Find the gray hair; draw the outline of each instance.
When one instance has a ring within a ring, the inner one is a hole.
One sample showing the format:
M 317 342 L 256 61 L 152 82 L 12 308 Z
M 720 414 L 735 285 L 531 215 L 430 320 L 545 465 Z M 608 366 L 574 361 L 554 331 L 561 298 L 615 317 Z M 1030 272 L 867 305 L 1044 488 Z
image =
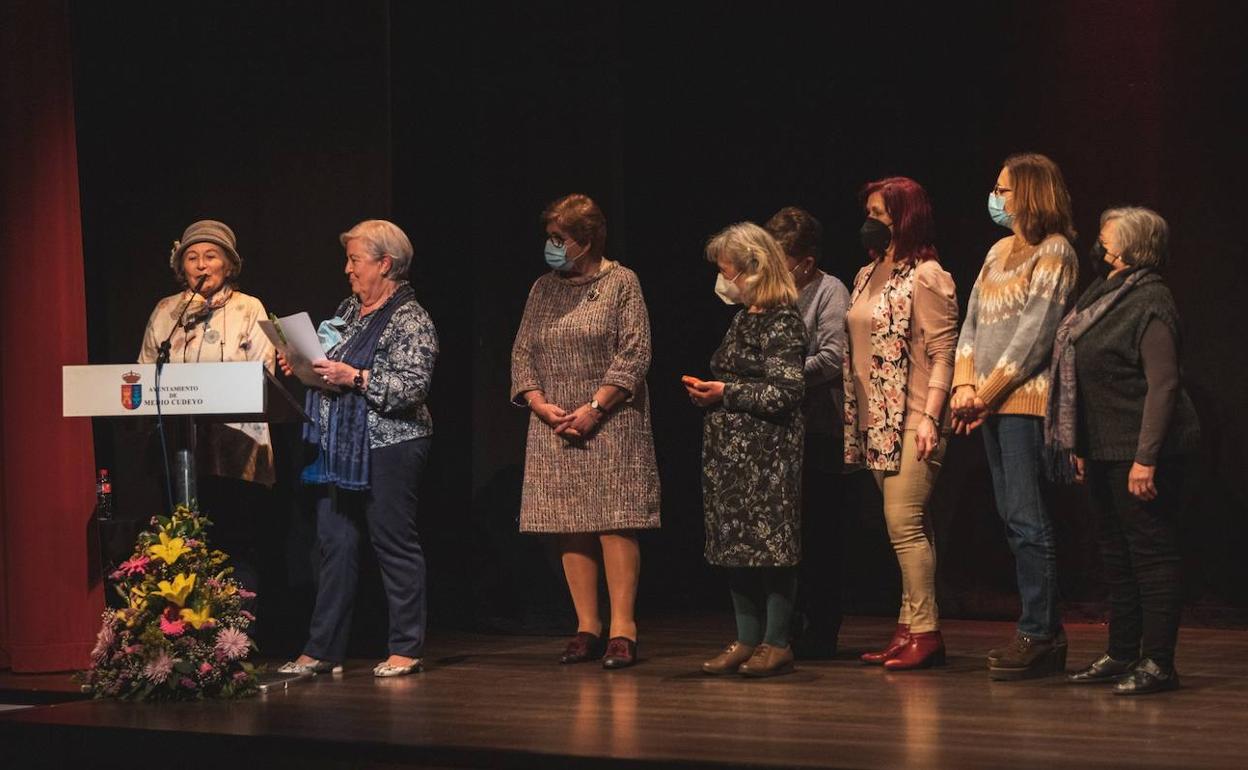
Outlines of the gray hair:
M 407 275 L 413 256 L 413 248 L 409 239 L 399 227 L 387 220 L 364 220 L 339 236 L 340 243 L 344 246 L 352 239 L 360 239 L 365 244 L 367 252 L 375 260 L 379 261 L 389 255 L 392 260 L 392 267 L 385 277 L 397 280 Z
M 1117 221 L 1117 236 L 1122 254 L 1120 258 L 1129 265 L 1156 269 L 1164 266 L 1168 257 L 1168 226 L 1165 220 L 1153 210 L 1141 207 L 1122 207 L 1109 209 L 1102 213 L 1100 220 L 1101 226 L 1110 221 Z

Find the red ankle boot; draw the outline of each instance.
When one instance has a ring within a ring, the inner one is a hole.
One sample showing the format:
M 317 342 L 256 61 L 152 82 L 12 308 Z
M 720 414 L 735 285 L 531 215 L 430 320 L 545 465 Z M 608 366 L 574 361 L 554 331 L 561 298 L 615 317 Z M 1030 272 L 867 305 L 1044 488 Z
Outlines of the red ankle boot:
M 864 663 L 878 665 L 895 656 L 908 642 L 910 637 L 908 624 L 899 623 L 892 638 L 886 647 L 881 650 L 863 653 L 859 659 Z
M 892 671 L 916 669 L 945 664 L 945 648 L 941 632 L 936 631 L 911 634 L 907 644 L 895 655 L 884 662 L 885 669 Z

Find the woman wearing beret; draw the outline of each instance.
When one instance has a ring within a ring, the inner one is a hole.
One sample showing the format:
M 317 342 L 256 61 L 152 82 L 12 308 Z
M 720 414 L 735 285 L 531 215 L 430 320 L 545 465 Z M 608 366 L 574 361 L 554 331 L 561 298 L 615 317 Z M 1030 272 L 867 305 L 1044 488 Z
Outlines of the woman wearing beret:
M 236 289 L 242 265 L 233 230 L 215 219 L 193 222 L 174 245 L 169 264 L 182 291 L 158 302 L 148 321 L 137 362 L 154 364 L 160 355 L 162 342 L 168 340 L 169 362 L 177 364 L 259 360 L 272 372 L 274 364 L 274 348 L 257 323 L 268 316 L 260 300 Z M 265 490 L 275 483 L 273 450 L 268 423 L 199 424 L 195 441 L 200 509 L 214 522 L 211 534 L 214 546 L 229 554 L 236 576 L 245 588 L 255 591 L 258 583 L 254 550 L 254 517 L 261 514 Z

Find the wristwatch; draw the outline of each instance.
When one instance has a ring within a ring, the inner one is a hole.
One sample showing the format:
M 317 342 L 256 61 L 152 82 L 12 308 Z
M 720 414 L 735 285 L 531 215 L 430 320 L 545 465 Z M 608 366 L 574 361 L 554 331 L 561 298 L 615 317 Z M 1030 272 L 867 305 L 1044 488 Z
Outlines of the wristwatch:
M 363 393 L 365 386 L 363 370 L 357 369 L 353 382 L 354 389 Z
M 593 398 L 589 404 L 593 409 L 597 411 L 604 416 L 608 415 L 607 414 L 607 410 L 600 404 L 596 398 Z

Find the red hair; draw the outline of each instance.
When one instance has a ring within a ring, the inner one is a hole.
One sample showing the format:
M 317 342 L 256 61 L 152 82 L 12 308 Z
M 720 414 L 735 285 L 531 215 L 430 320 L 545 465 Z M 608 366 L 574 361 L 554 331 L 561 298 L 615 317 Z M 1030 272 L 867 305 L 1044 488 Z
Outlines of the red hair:
M 906 177 L 889 177 L 870 182 L 864 186 L 860 194 L 863 205 L 873 193 L 880 193 L 887 212 L 893 221 L 892 238 L 895 259 L 902 262 L 917 262 L 940 259 L 934 243 L 934 221 L 930 200 L 924 188 L 918 182 Z M 872 253 L 872 258 L 879 259 L 884 255 Z

